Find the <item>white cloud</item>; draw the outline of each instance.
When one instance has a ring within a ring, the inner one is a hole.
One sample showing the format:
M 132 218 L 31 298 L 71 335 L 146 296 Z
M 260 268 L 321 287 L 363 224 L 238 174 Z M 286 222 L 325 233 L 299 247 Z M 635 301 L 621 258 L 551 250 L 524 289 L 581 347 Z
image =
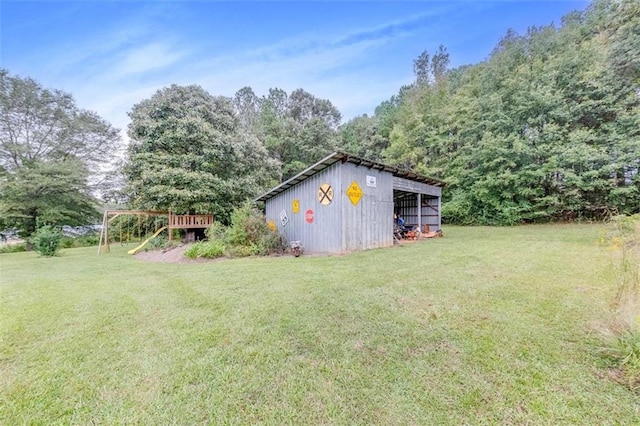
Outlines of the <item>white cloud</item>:
M 154 42 L 141 46 L 133 47 L 124 52 L 122 59 L 111 67 L 110 74 L 113 79 L 128 77 L 131 74 L 138 74 L 146 72 L 157 71 L 175 63 L 186 55 L 186 52 L 180 50 L 176 47 L 162 42 Z
M 212 93 L 228 95 L 245 86 L 251 86 L 257 94 L 266 93 L 269 88 L 278 87 L 290 91 L 301 87 L 319 97 L 326 97 L 341 109 L 343 105 L 349 108 L 386 99 L 388 90 L 383 90 L 385 94 L 382 99 L 374 93 L 397 82 L 397 78 L 390 82 L 372 76 L 375 70 L 363 66 L 376 51 L 411 36 L 413 29 L 409 28 L 424 16 L 410 18 L 405 21 L 398 21 L 371 29 L 365 29 L 329 38 L 307 34 L 250 50 L 233 55 L 213 57 L 192 65 L 190 72 L 182 74 L 183 79 L 200 84 Z M 347 101 L 353 88 L 364 87 L 358 92 L 359 102 Z M 345 117 L 356 115 L 351 110 Z M 364 111 L 373 109 L 368 104 Z M 314 91 L 315 88 L 323 89 L 319 92 Z M 367 75 L 366 71 L 371 71 L 371 75 Z M 395 86 L 395 92 L 401 86 Z M 338 98 L 346 100 L 341 103 Z
M 94 38 L 61 45 L 54 49 L 45 51 L 41 53 L 41 60 L 45 60 L 49 59 L 47 64 L 49 71 L 57 73 L 76 73 L 81 72 L 88 64 L 91 69 L 93 64 L 101 64 L 108 63 L 110 57 L 117 54 L 131 44 L 132 40 L 140 39 L 145 33 L 144 27 L 133 26 L 126 28 L 119 28 L 111 32 L 101 33 Z
M 151 31 L 143 22 L 131 21 L 129 27 L 123 26 L 73 47 L 68 54 L 57 55 L 52 65 L 65 84 L 61 87 L 74 94 L 80 106 L 95 111 L 125 133 L 129 120 L 127 113 L 137 103 L 149 97 L 157 90 L 172 84 L 199 84 L 212 94 L 230 96 L 244 86 L 251 86 L 258 95 L 266 94 L 269 88 L 279 87 L 288 91 L 303 88 L 318 97 L 329 99 L 342 113 L 345 120 L 363 113 L 371 113 L 378 104 L 395 93 L 401 85 L 407 83 L 406 78 L 388 80 L 375 69 L 381 65 L 370 62 L 381 49 L 387 49 L 421 31 L 431 15 L 413 15 L 403 20 L 395 20 L 381 25 L 333 35 L 305 33 L 241 51 L 217 53 L 210 46 L 211 40 L 198 44 L 182 39 L 178 33 Z

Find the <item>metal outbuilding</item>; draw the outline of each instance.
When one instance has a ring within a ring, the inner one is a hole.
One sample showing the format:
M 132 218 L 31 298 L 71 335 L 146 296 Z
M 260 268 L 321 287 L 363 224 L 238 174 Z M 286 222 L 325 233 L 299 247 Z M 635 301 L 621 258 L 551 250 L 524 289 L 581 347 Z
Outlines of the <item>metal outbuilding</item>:
M 334 152 L 295 176 L 260 196 L 254 201 L 264 201 L 266 218 L 272 228 L 280 233 L 286 241 L 301 241 L 305 251 L 316 253 L 343 253 L 393 245 L 394 213 L 403 216 L 406 225 L 417 226 L 421 230 L 436 231 L 441 229 L 441 195 L 444 182 L 415 173 L 341 152 Z

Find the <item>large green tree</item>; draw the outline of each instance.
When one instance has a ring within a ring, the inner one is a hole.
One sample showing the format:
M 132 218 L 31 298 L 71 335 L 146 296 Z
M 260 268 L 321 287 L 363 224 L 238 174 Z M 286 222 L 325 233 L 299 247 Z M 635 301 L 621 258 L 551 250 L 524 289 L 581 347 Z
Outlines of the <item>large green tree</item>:
M 487 60 L 478 64 L 447 71 L 448 55 L 443 47 L 432 55 L 425 51 L 414 61 L 415 83 L 402 88 L 398 95 L 380 105 L 376 112 L 374 126 L 362 127 L 367 121 L 349 123 L 342 128 L 342 140 L 359 152 L 366 152 L 371 146 L 381 150 L 384 161 L 443 179 L 447 182 L 443 212 L 445 220 L 461 223 L 504 224 L 579 218 L 601 218 L 613 213 L 632 213 L 640 211 L 640 39 L 640 3 L 632 0 L 596 0 L 586 11 L 571 13 L 564 17 L 561 26 L 532 27 L 523 35 L 509 30 Z
M 66 161 L 61 163 L 51 162 L 39 162 L 26 167 L 20 168 L 13 173 L 5 175 L 2 184 L 2 213 L 8 225 L 18 226 L 26 235 L 32 234 L 40 224 L 69 225 L 82 225 L 87 223 L 98 216 L 96 204 L 86 180 L 86 175 L 83 164 L 77 161 Z
M 298 89 L 289 94 L 284 90 L 276 88 L 270 89 L 268 95 L 258 98 L 250 88 L 246 87 L 235 93 L 234 105 L 240 121 L 242 131 L 258 138 L 266 147 L 270 157 L 278 163 L 278 180 L 286 180 L 335 149 L 338 145 L 337 129 L 340 123 L 341 114 L 329 100 L 318 98 L 302 89 Z
M 23 230 L 27 235 L 33 232 L 38 221 L 56 225 L 77 225 L 92 221 L 98 213 L 92 191 L 99 182 L 100 166 L 106 164 L 120 140 L 118 131 L 93 112 L 79 108 L 71 95 L 62 91 L 44 88 L 33 79 L 13 76 L 6 70 L 0 70 L 0 214 L 4 226 L 14 226 Z
M 380 133 L 380 118 L 377 116 L 370 117 L 365 114 L 361 116 L 353 118 L 341 126 L 339 130 L 341 149 L 356 155 L 373 160 L 382 161 L 382 153 L 387 145 L 386 140 Z
M 73 157 L 81 161 L 88 169 L 95 171 L 109 158 L 119 141 L 119 131 L 93 112 L 79 108 L 71 95 L 60 90 L 44 88 L 33 79 L 11 76 L 7 70 L 0 69 L 0 167 L 10 172 L 39 161 L 61 161 Z
M 468 87 L 476 96 L 470 97 L 461 92 L 454 94 L 459 110 L 468 112 L 467 126 L 453 135 L 464 147 L 458 153 L 458 159 L 448 171 L 454 182 L 452 202 L 446 206 L 448 215 L 465 222 L 503 223 L 583 217 L 600 218 L 612 213 L 632 213 L 640 210 L 640 182 L 637 175 L 640 144 L 637 122 L 640 104 L 638 81 L 618 77 L 611 57 L 614 37 L 620 29 L 612 24 L 617 9 L 612 2 L 596 2 L 588 11 L 566 15 L 561 28 L 551 26 L 531 29 L 523 36 L 509 32 L 488 61 L 469 74 Z M 616 55 L 618 62 L 629 63 L 633 62 Z
M 273 162 L 269 160 L 266 150 L 257 138 L 240 130 L 240 122 L 236 116 L 231 99 L 212 96 L 199 86 L 181 86 L 173 85 L 157 92 L 151 97 L 135 105 L 129 114 L 132 120 L 127 131 L 131 139 L 125 172 L 127 183 L 127 193 L 134 208 L 169 210 L 179 214 L 190 213 L 211 213 L 224 222 L 229 219 L 231 211 L 243 201 L 273 184 Z

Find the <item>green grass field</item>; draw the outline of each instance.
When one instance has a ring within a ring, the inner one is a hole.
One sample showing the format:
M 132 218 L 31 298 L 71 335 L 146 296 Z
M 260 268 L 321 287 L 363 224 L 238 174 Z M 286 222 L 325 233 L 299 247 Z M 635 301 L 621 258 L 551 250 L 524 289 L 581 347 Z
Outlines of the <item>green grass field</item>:
M 556 225 L 507 228 L 445 227 L 445 238 L 342 256 L 314 257 L 251 258 L 199 264 L 153 264 L 136 260 L 115 244 L 111 254 L 96 256 L 96 248 L 67 249 L 57 258 L 39 258 L 33 253 L 0 254 L 1 281 L 0 424 L 356 424 L 636 424 L 640 419 L 640 397 L 609 378 L 611 374 L 602 358 L 596 326 L 605 316 L 615 289 L 611 253 L 597 243 L 602 225 Z

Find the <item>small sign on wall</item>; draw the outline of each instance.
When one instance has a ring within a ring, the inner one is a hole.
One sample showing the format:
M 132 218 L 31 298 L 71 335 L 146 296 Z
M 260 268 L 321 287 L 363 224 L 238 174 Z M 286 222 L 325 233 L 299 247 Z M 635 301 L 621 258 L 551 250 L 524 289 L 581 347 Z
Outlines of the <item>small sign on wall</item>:
M 282 210 L 280 213 L 280 220 L 281 224 L 283 227 L 286 226 L 289 220 L 285 210 Z
M 305 221 L 310 224 L 314 222 L 314 214 L 313 210 L 309 209 L 305 212 Z
M 374 176 L 367 175 L 366 178 L 366 186 L 371 187 L 375 187 L 377 186 L 376 177 Z
M 300 203 L 298 199 L 294 199 L 292 202 L 292 212 L 295 214 L 299 213 L 300 209 Z
M 323 205 L 329 205 L 332 201 L 334 194 L 334 193 L 333 189 L 331 185 L 327 183 L 323 183 L 319 188 L 318 193 L 318 201 Z
M 353 181 L 351 185 L 347 188 L 346 193 L 347 196 L 350 200 L 355 207 L 364 195 L 360 187 L 356 181 Z

